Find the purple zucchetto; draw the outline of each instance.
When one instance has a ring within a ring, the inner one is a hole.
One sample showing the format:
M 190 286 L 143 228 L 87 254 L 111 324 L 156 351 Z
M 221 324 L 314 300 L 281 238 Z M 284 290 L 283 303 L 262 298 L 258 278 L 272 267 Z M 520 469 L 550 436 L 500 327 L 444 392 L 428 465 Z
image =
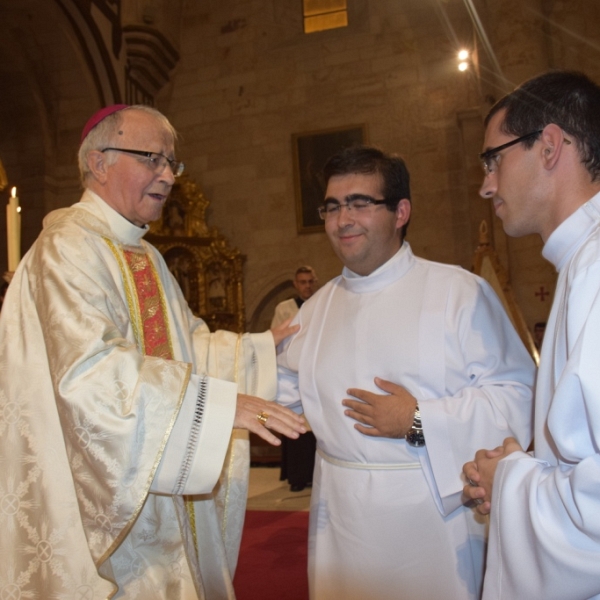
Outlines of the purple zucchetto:
M 84 127 L 82 131 L 81 140 L 82 144 L 83 142 L 92 129 L 108 116 L 129 107 L 129 105 L 123 104 L 115 104 L 101 109 L 94 114 L 87 122 Z

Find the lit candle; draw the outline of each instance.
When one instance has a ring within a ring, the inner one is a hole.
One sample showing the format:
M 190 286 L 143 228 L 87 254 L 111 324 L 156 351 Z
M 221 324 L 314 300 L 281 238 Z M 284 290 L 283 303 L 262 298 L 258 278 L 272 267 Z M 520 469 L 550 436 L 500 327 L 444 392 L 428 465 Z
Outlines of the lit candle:
M 8 272 L 15 272 L 20 259 L 21 216 L 20 211 L 19 200 L 16 194 L 16 187 L 13 187 L 7 208 L 7 232 L 8 254 Z

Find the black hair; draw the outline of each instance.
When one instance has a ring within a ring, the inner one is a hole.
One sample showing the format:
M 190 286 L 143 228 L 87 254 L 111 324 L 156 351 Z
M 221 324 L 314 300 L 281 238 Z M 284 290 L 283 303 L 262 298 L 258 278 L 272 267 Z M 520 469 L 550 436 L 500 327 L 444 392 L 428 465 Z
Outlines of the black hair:
M 592 181 L 600 181 L 600 87 L 584 74 L 576 71 L 550 71 L 525 82 L 516 89 L 502 98 L 492 107 L 485 120 L 486 127 L 493 116 L 502 110 L 506 110 L 500 131 L 519 137 L 543 128 L 549 124 L 556 124 L 568 134 L 574 138 L 584 165 L 590 174 Z M 538 138 L 534 136 L 522 142 L 526 148 L 531 148 Z
M 354 145 L 343 149 L 328 159 L 323 169 L 323 177 L 326 186 L 331 177 L 339 175 L 358 174 L 380 174 L 383 181 L 383 196 L 387 200 L 386 207 L 391 211 L 395 211 L 401 198 L 411 200 L 410 191 L 410 176 L 404 160 L 398 156 L 387 154 L 378 148 L 362 145 Z M 405 237 L 409 222 L 402 227 L 401 234 L 403 239 Z

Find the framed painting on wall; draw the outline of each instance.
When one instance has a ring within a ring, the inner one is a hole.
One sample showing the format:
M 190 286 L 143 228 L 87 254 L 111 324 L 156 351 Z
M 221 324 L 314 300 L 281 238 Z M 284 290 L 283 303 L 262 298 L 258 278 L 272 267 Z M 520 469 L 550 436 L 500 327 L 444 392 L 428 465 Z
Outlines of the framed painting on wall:
M 297 226 L 298 233 L 322 232 L 324 228 L 323 223 L 318 214 L 318 208 L 323 202 L 325 190 L 321 176 L 322 169 L 328 159 L 339 150 L 357 144 L 366 143 L 366 126 L 362 124 L 292 135 L 292 146 L 294 161 L 294 175 L 296 206 Z

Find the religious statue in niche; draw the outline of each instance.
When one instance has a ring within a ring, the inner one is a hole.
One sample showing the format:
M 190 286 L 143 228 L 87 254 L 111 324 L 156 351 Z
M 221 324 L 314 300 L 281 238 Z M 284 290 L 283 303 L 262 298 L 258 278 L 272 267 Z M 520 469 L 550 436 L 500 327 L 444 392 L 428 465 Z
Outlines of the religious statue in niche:
M 170 231 L 172 235 L 185 235 L 185 214 L 183 209 L 177 202 L 171 202 L 165 212 L 165 214 L 163 218 L 165 227 Z
M 218 263 L 213 263 L 207 268 L 208 286 L 208 296 L 210 305 L 213 310 L 222 311 L 226 308 L 227 303 L 226 290 L 226 286 L 225 279 L 221 267 Z
M 213 227 L 208 227 L 205 216 L 209 203 L 195 182 L 184 176 L 177 180 L 165 205 L 161 219 L 151 224 L 150 231 L 146 237 L 163 255 L 169 269 L 178 282 L 192 312 L 206 321 L 211 329 L 224 329 L 241 332 L 245 330 L 245 310 L 243 296 L 243 281 L 242 270 L 244 258 L 238 249 L 231 248 L 227 240 Z

